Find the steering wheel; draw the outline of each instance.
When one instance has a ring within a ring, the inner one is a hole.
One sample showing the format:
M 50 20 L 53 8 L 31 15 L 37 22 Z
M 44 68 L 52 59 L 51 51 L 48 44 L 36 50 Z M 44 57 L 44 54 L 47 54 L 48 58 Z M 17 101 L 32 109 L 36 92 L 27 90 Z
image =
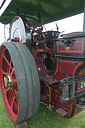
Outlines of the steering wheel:
M 39 33 L 41 33 L 43 29 L 42 23 L 41 25 L 39 22 L 33 20 L 29 20 L 26 22 L 26 26 L 34 32 Z
M 45 32 L 39 33 L 37 36 L 37 40 L 40 41 L 45 39 L 50 40 L 52 40 L 57 39 L 60 33 L 59 31 L 47 31 Z

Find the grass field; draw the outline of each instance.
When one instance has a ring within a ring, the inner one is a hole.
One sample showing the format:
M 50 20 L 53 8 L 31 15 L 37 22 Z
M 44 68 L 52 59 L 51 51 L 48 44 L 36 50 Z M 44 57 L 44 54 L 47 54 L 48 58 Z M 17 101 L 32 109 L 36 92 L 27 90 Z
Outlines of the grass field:
M 70 119 L 65 119 L 61 117 L 53 111 L 49 111 L 43 104 L 40 104 L 39 110 L 35 117 L 32 118 L 28 120 L 28 128 L 85 128 L 85 111 L 80 112 L 79 114 L 74 117 Z M 2 99 L 1 92 L 0 93 L 0 128 L 15 128 L 15 126 L 10 120 L 5 109 Z

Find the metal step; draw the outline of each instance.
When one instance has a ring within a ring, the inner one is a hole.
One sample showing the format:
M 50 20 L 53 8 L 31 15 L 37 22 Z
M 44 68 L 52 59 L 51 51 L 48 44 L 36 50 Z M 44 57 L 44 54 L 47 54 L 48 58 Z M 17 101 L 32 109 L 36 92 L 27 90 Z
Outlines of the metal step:
M 81 109 L 85 109 L 85 96 L 84 96 L 80 98 L 79 97 L 79 102 L 76 106 L 80 108 Z
M 49 84 L 49 85 L 58 84 L 59 82 L 57 80 L 50 77 L 40 77 L 40 80 L 45 82 Z
M 85 109 L 85 105 L 83 105 L 77 104 L 76 106 L 81 109 Z
M 27 128 L 27 121 L 23 121 L 23 122 L 16 124 L 16 128 Z
M 68 111 L 63 108 L 57 108 L 56 111 L 58 114 L 64 117 L 68 115 Z

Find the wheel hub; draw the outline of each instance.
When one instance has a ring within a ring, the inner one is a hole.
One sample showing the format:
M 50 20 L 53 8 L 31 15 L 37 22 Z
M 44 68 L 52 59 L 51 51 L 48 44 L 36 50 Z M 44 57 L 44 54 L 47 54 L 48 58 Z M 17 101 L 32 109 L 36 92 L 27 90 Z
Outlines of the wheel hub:
M 7 86 L 11 89 L 13 89 L 13 82 L 11 77 L 8 73 L 5 77 L 4 75 L 4 84 L 6 89 L 7 87 Z

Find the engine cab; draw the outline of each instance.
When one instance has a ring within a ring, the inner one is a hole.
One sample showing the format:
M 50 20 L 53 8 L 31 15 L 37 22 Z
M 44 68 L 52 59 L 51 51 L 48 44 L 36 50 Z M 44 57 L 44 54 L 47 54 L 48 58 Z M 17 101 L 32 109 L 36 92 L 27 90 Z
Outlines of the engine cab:
M 57 31 L 49 31 L 43 32 L 43 25 L 38 22 L 33 20 L 29 20 L 27 21 L 22 19 L 18 16 L 14 18 L 14 19 L 11 26 L 11 33 L 10 40 L 13 41 L 26 44 L 26 45 L 30 50 L 34 58 L 36 63 L 40 81 L 41 89 L 41 102 L 42 102 L 48 106 L 62 116 L 62 117 L 69 118 L 73 116 L 85 108 L 85 60 L 85 55 L 84 57 L 85 51 L 85 34 L 83 33 L 73 33 L 65 35 L 61 36 L 60 38 L 60 33 L 57 29 Z

